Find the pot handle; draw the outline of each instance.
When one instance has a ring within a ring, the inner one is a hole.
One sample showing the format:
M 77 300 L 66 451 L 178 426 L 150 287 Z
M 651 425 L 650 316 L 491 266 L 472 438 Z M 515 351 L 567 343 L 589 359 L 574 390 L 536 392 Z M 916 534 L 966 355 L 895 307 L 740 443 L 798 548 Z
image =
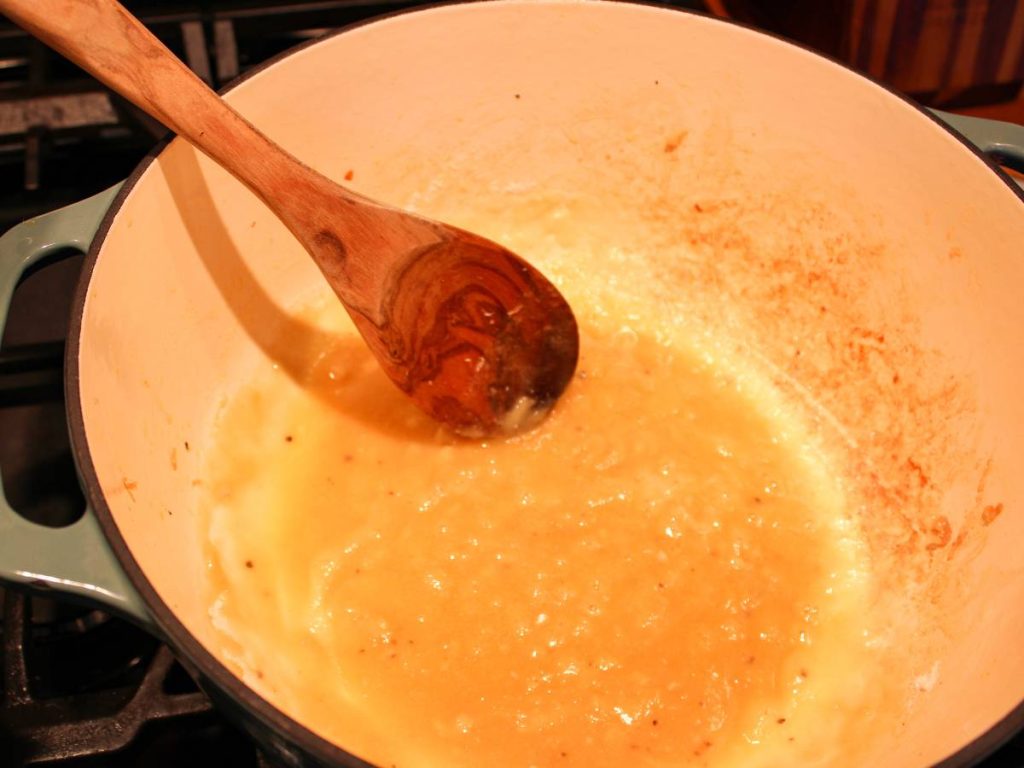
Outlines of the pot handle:
M 1012 123 L 954 114 L 937 110 L 930 110 L 936 117 L 959 133 L 982 152 L 998 163 L 1019 172 L 1024 172 L 1024 126 Z
M 152 620 L 142 600 L 119 565 L 94 516 L 88 508 L 79 520 L 67 527 L 53 528 L 33 523 L 18 515 L 7 502 L 0 478 L 0 582 L 43 593 L 51 590 L 120 615 L 152 629 Z M 0 237 L 0 337 L 3 332 L 13 292 L 22 275 L 33 266 L 71 251 L 85 252 L 119 189 L 119 185 L 65 208 L 22 222 Z

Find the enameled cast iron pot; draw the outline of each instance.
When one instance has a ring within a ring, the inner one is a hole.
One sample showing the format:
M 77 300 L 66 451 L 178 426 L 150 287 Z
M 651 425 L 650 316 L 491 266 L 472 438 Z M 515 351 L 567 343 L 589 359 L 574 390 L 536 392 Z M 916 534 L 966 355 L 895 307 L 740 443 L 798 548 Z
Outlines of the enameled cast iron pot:
M 1022 193 L 982 155 L 1024 164 L 1024 128 L 930 114 L 864 77 L 796 46 L 736 25 L 659 7 L 602 2 L 509 2 L 434 7 L 385 18 L 302 47 L 249 75 L 226 95 L 234 106 L 302 160 L 368 194 L 433 212 L 427 191 L 441 189 L 469 210 L 510 205 L 529 192 L 587 199 L 596 215 L 618 217 L 633 243 L 643 246 L 645 227 L 687 238 L 699 258 L 689 265 L 692 295 L 679 297 L 702 322 L 738 332 L 785 388 L 801 393 L 843 437 L 846 466 L 869 498 L 861 521 L 889 594 L 918 619 L 908 645 L 918 644 L 913 713 L 878 745 L 886 766 L 969 765 L 990 752 L 1024 724 L 1024 471 L 1024 253 Z M 0 579 L 18 586 L 62 592 L 127 616 L 164 638 L 219 705 L 286 764 L 363 765 L 280 712 L 235 677 L 216 659 L 203 588 L 202 539 L 190 501 L 200 439 L 218 400 L 253 356 L 281 357 L 302 340 L 289 337 L 287 312 L 321 278 L 277 221 L 238 183 L 177 139 L 146 160 L 124 185 L 17 227 L 0 239 L 0 306 L 5 309 L 20 275 L 37 263 L 71 250 L 88 253 L 71 323 L 66 364 L 68 414 L 73 444 L 90 511 L 64 530 L 37 527 L 0 505 Z

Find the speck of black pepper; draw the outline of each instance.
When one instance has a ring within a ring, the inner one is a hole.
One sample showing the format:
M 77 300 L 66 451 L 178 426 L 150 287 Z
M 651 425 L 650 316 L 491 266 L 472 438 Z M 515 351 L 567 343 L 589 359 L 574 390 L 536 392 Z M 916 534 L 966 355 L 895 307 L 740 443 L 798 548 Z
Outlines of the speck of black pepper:
M 806 678 L 808 677 L 808 673 L 806 669 L 802 668 L 799 673 L 802 678 Z
M 781 725 L 782 724 L 786 723 L 786 718 L 782 717 L 777 719 L 777 723 Z
M 759 503 L 759 504 L 763 502 L 763 499 L 759 496 L 755 496 L 753 499 L 755 503 Z
M 251 570 L 254 566 L 254 564 L 252 560 L 246 560 L 245 563 L 245 567 Z
M 398 654 L 396 652 L 392 652 L 388 657 L 393 659 L 396 658 Z
M 792 736 L 788 738 L 788 741 L 791 742 L 795 741 L 795 737 L 792 737 Z
M 658 721 L 659 720 L 655 719 L 651 721 L 653 726 L 657 726 L 658 725 Z
M 564 751 L 560 752 L 560 757 L 564 758 L 568 756 L 568 753 Z
M 258 679 L 263 679 L 264 677 L 264 673 L 260 670 L 256 670 L 256 675 Z
M 521 98 L 521 94 L 517 93 L 516 92 L 515 97 L 516 99 L 520 99 Z
M 659 581 L 657 585 L 658 589 L 664 589 L 665 587 L 664 583 Z
M 660 85 L 660 81 L 659 80 L 655 80 L 654 83 L 656 85 Z
M 190 449 L 190 445 L 188 441 L 184 441 L 184 447 L 186 451 L 189 451 Z
M 286 435 L 285 437 L 285 441 L 291 443 L 289 442 L 293 442 L 294 438 L 292 435 Z
M 756 660 L 756 656 L 750 656 L 746 659 L 748 664 L 753 664 Z
M 360 648 L 358 651 L 358 653 L 363 654 L 365 654 L 366 650 L 365 648 Z
M 166 511 L 169 516 L 173 516 L 173 511 L 169 509 L 166 510 Z

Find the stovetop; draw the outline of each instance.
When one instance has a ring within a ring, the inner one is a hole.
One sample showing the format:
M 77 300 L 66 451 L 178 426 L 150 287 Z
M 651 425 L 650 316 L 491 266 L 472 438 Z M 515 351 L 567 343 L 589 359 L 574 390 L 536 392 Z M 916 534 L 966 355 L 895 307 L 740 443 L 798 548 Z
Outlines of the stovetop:
M 52 599 L 33 598 L 0 589 L 0 767 L 41 764 L 66 768 L 158 768 L 166 766 L 263 768 L 267 763 L 250 741 L 223 718 L 161 643 L 132 625 L 103 613 Z M 126 177 L 166 131 L 52 52 L 0 19 L 0 232 L 29 217 L 90 196 Z M 76 478 L 64 420 L 61 367 L 68 312 L 82 259 L 71 258 L 26 277 L 16 293 L 0 352 L 0 467 L 5 491 L 11 504 L 29 519 L 49 525 L 66 525 L 81 515 L 84 503 Z M 335 27 L 418 4 L 401 0 L 196 0 L 184 2 L 141 1 L 124 3 L 207 82 L 218 88 L 259 62 Z M 984 764 L 984 768 L 1024 767 L 1024 737 L 1019 737 Z M 698 1 L 675 4 L 701 8 Z

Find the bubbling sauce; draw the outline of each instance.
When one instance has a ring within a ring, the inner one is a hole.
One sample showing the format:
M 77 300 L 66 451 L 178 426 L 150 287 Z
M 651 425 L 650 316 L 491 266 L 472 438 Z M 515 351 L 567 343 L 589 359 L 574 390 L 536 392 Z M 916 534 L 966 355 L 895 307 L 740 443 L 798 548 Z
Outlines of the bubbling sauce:
M 221 655 L 254 689 L 323 736 L 374 764 L 412 768 L 432 766 L 769 765 L 828 762 L 836 730 L 827 724 L 862 706 L 866 582 L 862 552 L 837 483 L 795 415 L 754 379 L 632 307 L 600 302 L 602 312 L 580 311 L 581 358 L 577 377 L 546 422 L 526 434 L 487 442 L 463 440 L 441 432 L 385 380 L 337 306 L 330 299 L 309 310 L 309 318 L 336 338 L 298 383 L 276 369 L 260 372 L 223 405 L 207 455 L 208 479 L 203 488 L 209 543 L 211 612 L 223 643 Z

